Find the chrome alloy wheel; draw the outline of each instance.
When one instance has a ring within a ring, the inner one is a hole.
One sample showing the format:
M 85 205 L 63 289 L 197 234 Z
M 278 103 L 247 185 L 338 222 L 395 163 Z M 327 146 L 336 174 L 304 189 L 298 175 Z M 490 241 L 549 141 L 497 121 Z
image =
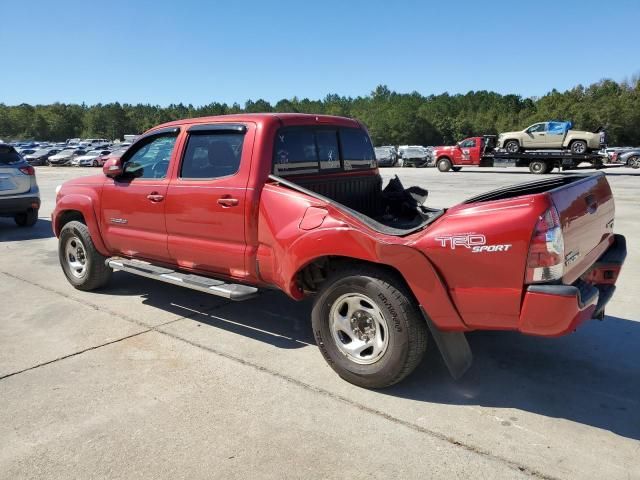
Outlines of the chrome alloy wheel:
M 329 316 L 330 330 L 337 348 L 350 360 L 359 364 L 373 364 L 383 356 L 387 349 L 389 341 L 389 331 L 387 323 L 382 313 L 375 303 L 368 296 L 358 293 L 351 293 L 340 296 L 332 305 Z
M 73 236 L 67 240 L 65 247 L 65 257 L 70 273 L 77 278 L 82 278 L 85 274 L 87 270 L 87 261 L 85 248 L 79 237 Z

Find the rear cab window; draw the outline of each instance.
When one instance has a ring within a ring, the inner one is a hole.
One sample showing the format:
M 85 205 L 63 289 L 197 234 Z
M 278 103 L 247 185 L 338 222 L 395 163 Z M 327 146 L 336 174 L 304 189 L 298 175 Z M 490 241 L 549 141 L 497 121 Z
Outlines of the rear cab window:
M 273 162 L 273 173 L 280 176 L 324 173 L 354 170 L 375 169 L 377 165 L 374 150 L 368 135 L 363 129 L 357 128 L 322 126 L 282 127 L 276 135 Z

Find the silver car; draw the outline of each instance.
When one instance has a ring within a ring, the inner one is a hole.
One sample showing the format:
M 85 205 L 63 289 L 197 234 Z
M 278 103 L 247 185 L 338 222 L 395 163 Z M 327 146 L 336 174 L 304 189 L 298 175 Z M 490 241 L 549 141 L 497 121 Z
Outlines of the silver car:
M 620 163 L 624 164 L 633 168 L 640 168 L 640 147 L 635 149 L 630 149 L 625 151 L 619 152 L 616 159 L 616 163 Z
M 39 189 L 36 180 L 34 167 L 28 164 L 12 146 L 0 143 L 0 216 L 7 217 L 13 217 L 18 226 L 31 227 L 37 222 L 40 205 Z

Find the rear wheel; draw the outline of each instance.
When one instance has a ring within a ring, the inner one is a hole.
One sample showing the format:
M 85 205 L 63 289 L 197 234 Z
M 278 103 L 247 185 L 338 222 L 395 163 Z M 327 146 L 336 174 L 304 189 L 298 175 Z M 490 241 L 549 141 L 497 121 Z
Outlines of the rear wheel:
M 573 154 L 586 154 L 588 151 L 588 147 L 586 142 L 582 140 L 576 140 L 571 143 L 570 149 Z
M 60 234 L 58 250 L 60 263 L 67 279 L 76 289 L 87 291 L 102 287 L 109 281 L 113 270 L 104 264 L 107 258 L 97 251 L 91 239 L 88 227 L 79 221 L 72 221 L 63 226 Z
M 529 165 L 529 169 L 531 173 L 536 174 L 545 174 L 549 170 L 549 166 L 546 162 L 539 160 L 534 160 L 536 161 L 532 161 Z
M 627 163 L 630 167 L 635 169 L 640 168 L 640 156 L 633 156 L 629 158 Z
M 437 167 L 440 172 L 447 172 L 451 170 L 452 169 L 452 165 L 451 161 L 447 158 L 443 158 L 437 161 Z
M 14 215 L 14 220 L 17 225 L 21 227 L 31 227 L 35 225 L 38 219 L 38 209 L 30 209 L 26 212 L 21 213 Z
M 510 140 L 505 143 L 505 150 L 509 153 L 518 153 L 520 150 L 520 145 L 518 141 L 516 140 Z
M 386 272 L 372 267 L 355 265 L 332 274 L 316 297 L 312 312 L 312 323 L 315 339 L 325 359 L 338 375 L 349 382 L 365 388 L 382 388 L 395 384 L 411 373 L 420 362 L 426 349 L 427 335 L 426 323 L 422 317 L 412 297 L 400 279 Z

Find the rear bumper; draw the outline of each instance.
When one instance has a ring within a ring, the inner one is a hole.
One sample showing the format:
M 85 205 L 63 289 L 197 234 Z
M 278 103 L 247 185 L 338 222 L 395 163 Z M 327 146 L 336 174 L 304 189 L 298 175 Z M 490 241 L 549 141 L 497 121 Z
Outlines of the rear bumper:
M 613 242 L 605 252 L 594 264 L 588 272 L 571 285 L 530 285 L 525 294 L 519 321 L 519 330 L 523 333 L 544 336 L 559 336 L 572 332 L 583 322 L 592 318 L 603 318 L 605 306 L 612 297 L 615 290 L 615 283 L 626 256 L 626 241 L 624 236 L 615 234 Z
M 10 216 L 18 213 L 22 213 L 34 208 L 39 209 L 40 205 L 40 198 L 37 196 L 30 195 L 28 196 L 5 198 L 0 197 L 0 216 Z

